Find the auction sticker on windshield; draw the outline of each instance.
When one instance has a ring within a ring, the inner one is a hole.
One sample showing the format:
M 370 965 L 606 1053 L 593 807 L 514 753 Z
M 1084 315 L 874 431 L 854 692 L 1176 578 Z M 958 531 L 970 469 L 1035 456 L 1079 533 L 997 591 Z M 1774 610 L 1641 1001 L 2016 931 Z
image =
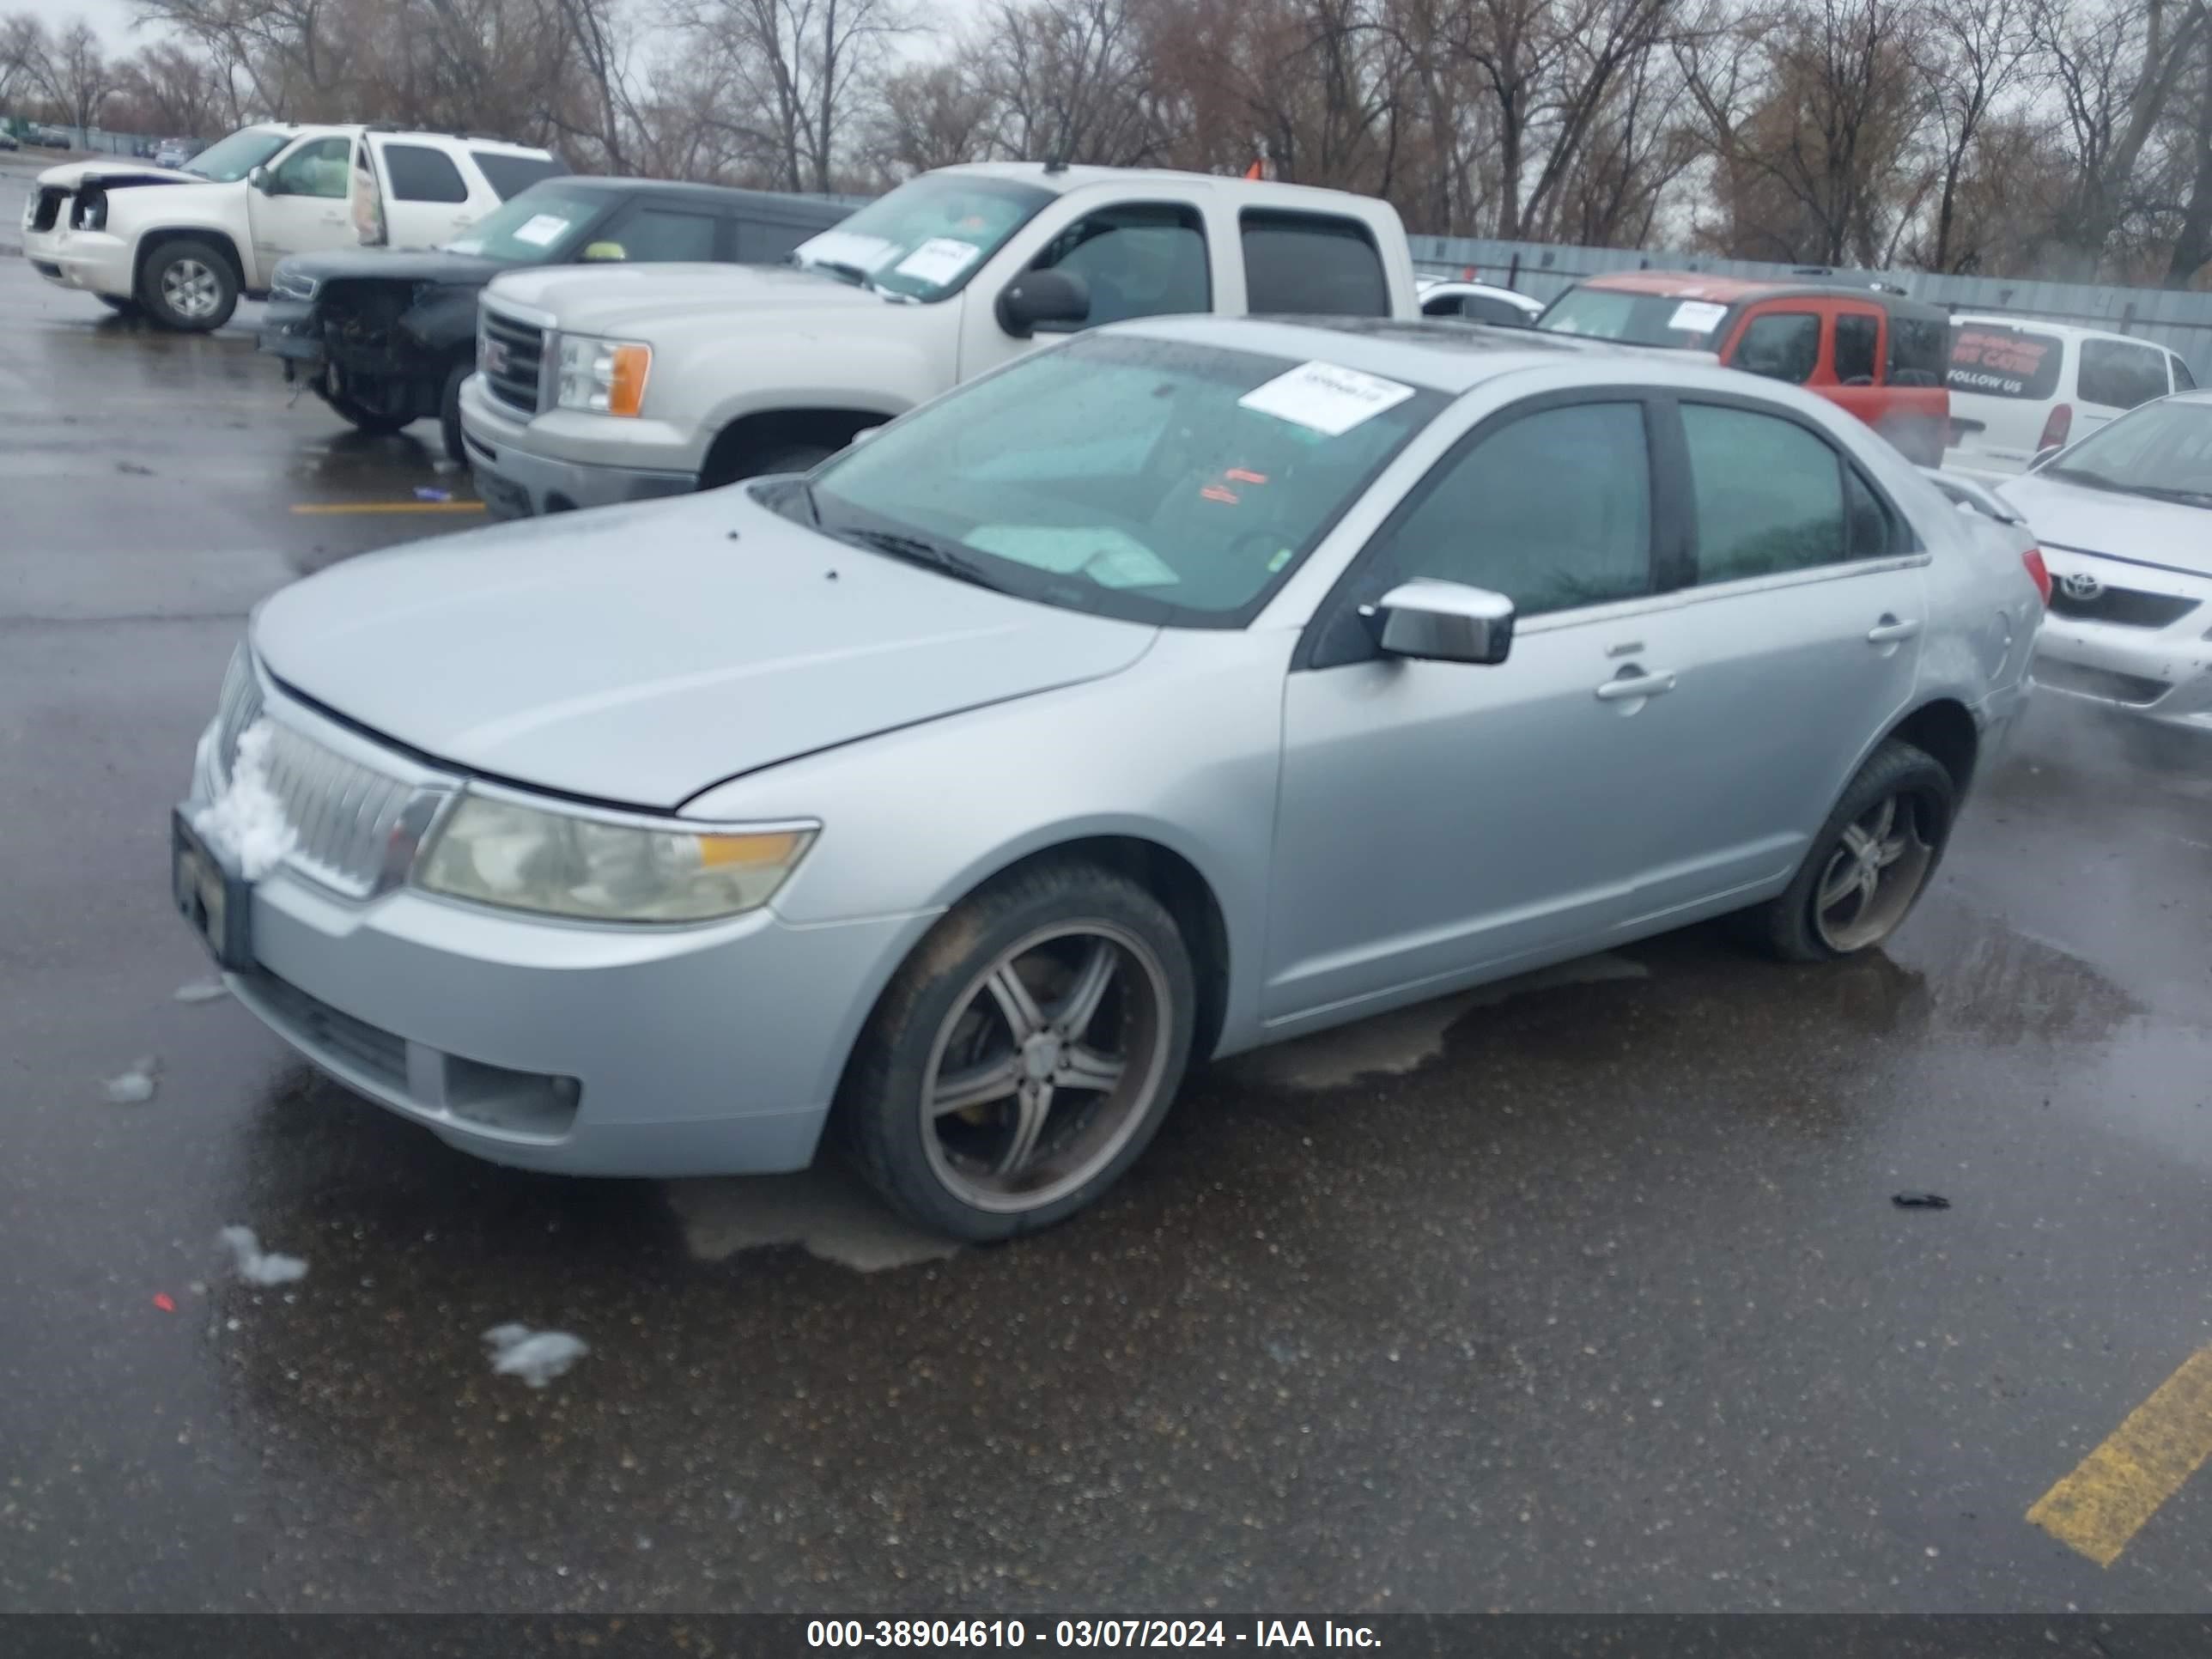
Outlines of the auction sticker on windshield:
M 1726 315 L 1727 307 L 1723 305 L 1703 301 L 1685 301 L 1673 312 L 1667 326 L 1670 331 L 1704 334 L 1711 332 Z
M 569 220 L 554 214 L 538 214 L 516 228 L 513 234 L 516 240 L 538 246 L 550 246 L 569 228 Z
M 1413 396 L 1413 387 L 1331 363 L 1310 361 L 1256 387 L 1238 399 L 1239 405 L 1330 436 L 1338 436 Z
M 972 264 L 981 251 L 974 245 L 957 239 L 939 237 L 927 240 L 894 267 L 894 274 L 939 285 L 951 281 Z

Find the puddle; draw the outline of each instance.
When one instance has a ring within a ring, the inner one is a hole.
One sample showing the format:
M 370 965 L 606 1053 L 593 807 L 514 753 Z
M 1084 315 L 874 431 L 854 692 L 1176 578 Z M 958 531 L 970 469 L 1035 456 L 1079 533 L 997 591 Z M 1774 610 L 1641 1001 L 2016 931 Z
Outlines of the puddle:
M 1648 979 L 1651 970 L 1643 963 L 1613 953 L 1604 953 L 1480 987 L 1239 1056 L 1228 1066 L 1237 1076 L 1255 1083 L 1316 1091 L 1336 1088 L 1370 1075 L 1404 1075 L 1441 1054 L 1449 1029 L 1468 1012 L 1534 992 L 1601 982 Z
M 666 1196 L 695 1260 L 720 1262 L 741 1251 L 798 1243 L 816 1257 L 866 1273 L 948 1258 L 960 1249 L 953 1241 L 910 1227 L 844 1171 L 827 1164 L 794 1174 L 670 1182 Z

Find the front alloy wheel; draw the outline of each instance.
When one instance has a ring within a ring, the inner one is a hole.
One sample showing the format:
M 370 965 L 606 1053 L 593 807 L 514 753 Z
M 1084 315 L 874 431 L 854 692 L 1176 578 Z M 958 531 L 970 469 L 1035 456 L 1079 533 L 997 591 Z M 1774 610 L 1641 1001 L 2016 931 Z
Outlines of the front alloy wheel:
M 1168 1057 L 1165 971 L 1139 939 L 1108 922 L 1091 921 L 1042 930 L 1014 944 L 968 984 L 942 1025 L 932 1053 L 921 1098 L 930 1167 L 951 1192 L 981 1210 L 1018 1212 L 1043 1206 L 1079 1187 L 1109 1163 L 1145 1118 Z
M 1139 1156 L 1164 1118 L 1188 1061 L 1197 999 L 1188 950 L 1174 919 L 1146 888 L 1118 872 L 1071 859 L 1021 867 L 989 883 L 947 914 L 902 966 L 879 999 L 841 1085 L 832 1122 L 860 1173 L 894 1208 L 919 1224 L 974 1243 L 1003 1238 L 1049 1225 L 1093 1202 Z

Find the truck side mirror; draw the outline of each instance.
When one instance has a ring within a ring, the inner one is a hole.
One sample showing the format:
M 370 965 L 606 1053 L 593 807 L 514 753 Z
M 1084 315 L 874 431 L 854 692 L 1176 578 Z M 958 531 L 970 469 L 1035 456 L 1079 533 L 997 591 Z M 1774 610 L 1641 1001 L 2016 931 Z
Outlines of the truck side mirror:
M 252 189 L 265 195 L 273 194 L 272 179 L 269 170 L 265 165 L 257 165 L 250 169 L 246 176 L 247 181 Z
M 1017 338 L 1028 338 L 1040 327 L 1055 325 L 1068 327 L 1081 325 L 1090 318 L 1091 298 L 1086 283 L 1080 276 L 1054 270 L 1032 270 L 1021 274 L 1000 294 L 995 308 L 997 319 L 1006 333 Z

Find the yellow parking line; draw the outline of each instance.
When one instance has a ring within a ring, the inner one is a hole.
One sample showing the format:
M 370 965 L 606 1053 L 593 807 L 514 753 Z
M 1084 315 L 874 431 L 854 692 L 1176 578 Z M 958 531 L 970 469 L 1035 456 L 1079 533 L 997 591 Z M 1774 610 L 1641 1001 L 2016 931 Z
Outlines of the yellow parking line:
M 2196 1352 L 2106 1439 L 2027 1510 L 2026 1519 L 2100 1565 L 2109 1567 L 2138 1531 L 2212 1454 L 2212 1348 Z
M 289 508 L 292 514 L 304 515 L 328 515 L 405 514 L 466 514 L 484 512 L 486 504 L 479 501 L 453 501 L 351 502 L 296 503 Z

